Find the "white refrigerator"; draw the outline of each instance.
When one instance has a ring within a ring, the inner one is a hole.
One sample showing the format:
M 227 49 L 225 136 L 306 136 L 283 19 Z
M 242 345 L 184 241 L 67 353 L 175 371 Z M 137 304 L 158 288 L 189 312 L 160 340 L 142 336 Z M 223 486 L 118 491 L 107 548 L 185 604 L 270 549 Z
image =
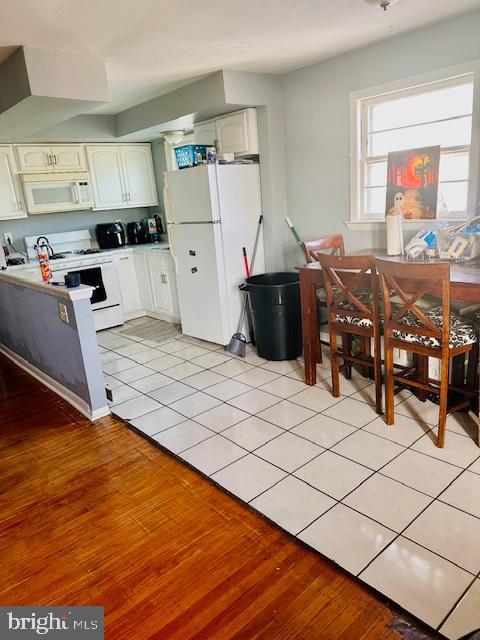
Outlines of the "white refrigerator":
M 202 165 L 197 167 L 164 173 L 164 202 L 171 253 L 175 263 L 179 304 L 182 328 L 184 334 L 226 346 L 236 330 L 244 294 L 237 289 L 246 277 L 242 251 L 242 247 L 246 248 L 250 260 L 261 210 L 260 174 L 258 164 L 247 165 L 233 164 L 229 165 Z M 255 265 L 255 273 L 264 273 L 265 265 L 262 229 Z

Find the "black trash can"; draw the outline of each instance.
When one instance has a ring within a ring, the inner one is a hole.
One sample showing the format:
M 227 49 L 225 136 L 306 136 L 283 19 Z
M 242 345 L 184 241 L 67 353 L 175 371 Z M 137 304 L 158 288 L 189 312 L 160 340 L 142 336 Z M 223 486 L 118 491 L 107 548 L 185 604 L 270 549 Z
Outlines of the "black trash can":
M 257 351 L 260 357 L 270 360 L 289 360 L 297 358 L 302 352 L 302 334 L 299 277 L 298 273 L 280 272 L 253 276 L 247 279 L 245 284 L 241 288 L 248 291 Z

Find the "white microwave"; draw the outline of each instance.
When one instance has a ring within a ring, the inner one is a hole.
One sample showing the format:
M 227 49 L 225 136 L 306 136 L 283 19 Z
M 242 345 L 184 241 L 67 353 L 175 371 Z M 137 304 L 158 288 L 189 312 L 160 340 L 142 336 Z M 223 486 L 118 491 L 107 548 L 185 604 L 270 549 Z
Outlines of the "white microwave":
M 39 214 L 78 210 L 89 209 L 93 206 L 87 171 L 74 173 L 38 174 L 25 174 L 21 176 L 27 212 L 31 214 Z

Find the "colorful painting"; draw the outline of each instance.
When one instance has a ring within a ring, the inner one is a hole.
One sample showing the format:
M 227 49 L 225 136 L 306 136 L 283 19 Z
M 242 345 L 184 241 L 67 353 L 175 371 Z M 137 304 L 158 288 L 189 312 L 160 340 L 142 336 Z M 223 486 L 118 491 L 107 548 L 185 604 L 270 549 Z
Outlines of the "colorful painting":
M 429 147 L 388 153 L 386 215 L 393 215 L 397 209 L 402 209 L 404 219 L 435 219 L 437 214 L 437 204 L 440 152 L 440 146 Z

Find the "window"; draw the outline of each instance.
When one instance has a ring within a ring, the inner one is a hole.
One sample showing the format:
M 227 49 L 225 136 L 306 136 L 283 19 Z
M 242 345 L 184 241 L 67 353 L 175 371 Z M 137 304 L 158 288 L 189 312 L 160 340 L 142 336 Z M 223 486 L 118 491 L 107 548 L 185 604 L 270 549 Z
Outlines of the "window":
M 355 97 L 351 107 L 355 110 L 352 162 L 352 221 L 363 222 L 385 220 L 387 157 L 389 152 L 418 147 L 440 145 L 441 153 L 437 211 L 439 216 L 459 219 L 467 217 L 472 196 L 471 192 L 476 186 L 469 180 L 472 170 L 472 137 L 474 82 L 474 73 L 464 75 L 407 88 L 378 94 L 373 97 Z

